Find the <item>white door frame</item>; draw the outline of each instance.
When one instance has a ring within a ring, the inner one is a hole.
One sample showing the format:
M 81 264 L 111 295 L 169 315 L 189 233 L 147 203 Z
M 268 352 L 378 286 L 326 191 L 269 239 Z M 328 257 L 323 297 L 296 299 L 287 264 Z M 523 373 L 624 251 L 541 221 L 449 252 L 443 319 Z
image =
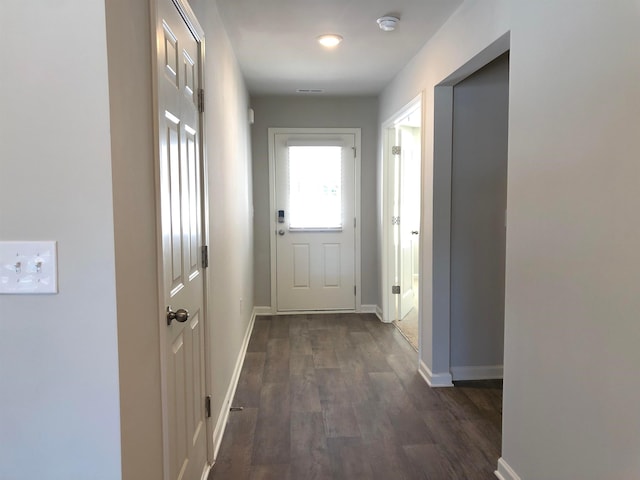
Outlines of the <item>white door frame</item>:
M 162 422 L 163 464 L 163 479 L 169 480 L 169 460 L 171 452 L 169 451 L 168 404 L 168 395 L 166 363 L 166 307 L 164 295 L 163 274 L 162 237 L 160 188 L 159 115 L 159 103 L 157 78 L 158 64 L 156 29 L 158 18 L 158 0 L 149 0 L 151 17 L 152 73 L 154 147 L 155 182 L 156 196 L 157 252 L 159 313 L 160 311 L 159 327 Z M 209 245 L 208 202 L 208 173 L 206 154 L 205 116 L 201 111 L 199 115 L 200 135 L 199 150 L 201 174 L 201 211 L 202 239 L 203 245 Z M 199 70 L 197 74 L 200 88 L 204 87 L 205 38 L 204 31 L 187 0 L 171 0 L 196 39 L 199 45 Z M 210 283 L 209 269 L 205 268 L 203 278 L 203 311 L 205 354 L 205 395 L 209 395 L 211 382 L 209 376 L 210 353 L 211 345 L 210 325 L 207 318 L 208 306 L 207 290 Z M 212 437 L 212 416 L 206 419 L 206 442 L 208 466 L 203 475 L 207 474 L 214 461 L 214 443 Z
M 356 150 L 355 163 L 354 208 L 356 220 L 354 256 L 356 293 L 355 298 L 355 312 L 361 312 L 361 128 L 289 128 L 268 128 L 269 174 L 269 210 L 270 220 L 269 227 L 271 287 L 271 314 L 282 314 L 313 313 L 308 311 L 302 312 L 291 311 L 283 312 L 277 312 L 277 276 L 276 263 L 277 259 L 275 237 L 277 229 L 276 214 L 276 179 L 275 174 L 276 166 L 275 135 L 280 134 L 329 134 L 333 133 L 344 134 L 351 134 L 355 136 L 355 146 Z M 323 309 L 322 313 L 332 313 Z
M 394 271 L 397 254 L 392 239 L 393 234 L 392 221 L 393 210 L 392 205 L 392 189 L 391 182 L 393 178 L 393 156 L 391 150 L 393 145 L 389 138 L 389 133 L 396 123 L 406 117 L 414 110 L 419 107 L 421 108 L 421 124 L 424 125 L 424 117 L 423 96 L 422 92 L 383 123 L 381 127 L 382 149 L 382 254 L 381 262 L 382 308 L 382 322 L 391 323 L 395 318 L 395 299 L 391 289 L 394 284 Z M 421 177 L 420 186 L 420 200 L 421 204 L 420 227 L 420 232 L 424 232 L 422 211 L 423 199 L 423 181 Z M 421 126 L 420 138 L 421 150 L 423 150 L 424 140 L 424 130 Z M 419 240 L 418 256 L 422 260 L 422 234 Z M 420 309 L 424 306 L 421 293 L 422 288 L 418 288 L 418 293 Z M 421 331 L 422 327 L 419 315 L 419 349 L 421 345 Z M 419 278 L 422 283 L 422 261 L 419 261 Z M 422 168 L 424 155 L 422 154 L 421 163 Z

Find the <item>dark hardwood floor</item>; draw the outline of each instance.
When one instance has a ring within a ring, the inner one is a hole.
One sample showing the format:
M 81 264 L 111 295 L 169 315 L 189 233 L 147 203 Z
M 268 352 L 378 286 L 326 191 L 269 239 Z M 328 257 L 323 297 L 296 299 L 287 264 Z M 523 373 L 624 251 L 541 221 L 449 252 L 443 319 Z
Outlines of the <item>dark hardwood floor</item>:
M 501 450 L 501 416 L 502 394 L 501 382 L 463 382 L 452 388 L 430 389 L 417 372 L 417 354 L 393 325 L 381 323 L 373 314 L 324 314 L 320 315 L 264 316 L 256 319 L 233 405 L 244 409 L 231 412 L 223 441 L 209 480 L 277 479 L 282 480 L 335 479 L 398 479 L 463 480 L 492 479 Z

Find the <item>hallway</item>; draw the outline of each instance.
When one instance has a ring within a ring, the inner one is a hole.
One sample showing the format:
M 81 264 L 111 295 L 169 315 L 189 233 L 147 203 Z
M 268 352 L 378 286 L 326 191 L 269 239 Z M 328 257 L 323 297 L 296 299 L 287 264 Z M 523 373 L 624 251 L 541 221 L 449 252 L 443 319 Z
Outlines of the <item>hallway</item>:
M 417 372 L 417 354 L 393 325 L 384 324 L 371 314 L 325 314 L 321 315 L 267 316 L 257 318 L 248 348 L 233 405 L 244 410 L 231 412 L 223 441 L 209 480 L 276 479 L 491 479 L 500 453 L 502 391 L 499 383 L 466 385 L 453 388 L 430 389 Z

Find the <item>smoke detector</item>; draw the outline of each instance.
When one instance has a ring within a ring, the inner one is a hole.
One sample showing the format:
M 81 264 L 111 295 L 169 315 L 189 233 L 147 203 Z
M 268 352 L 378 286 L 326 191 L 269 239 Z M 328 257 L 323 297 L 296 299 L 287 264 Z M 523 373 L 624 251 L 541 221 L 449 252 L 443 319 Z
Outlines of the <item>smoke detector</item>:
M 378 24 L 380 29 L 386 32 L 395 30 L 396 26 L 399 21 L 399 18 L 391 16 L 384 16 L 377 19 Z

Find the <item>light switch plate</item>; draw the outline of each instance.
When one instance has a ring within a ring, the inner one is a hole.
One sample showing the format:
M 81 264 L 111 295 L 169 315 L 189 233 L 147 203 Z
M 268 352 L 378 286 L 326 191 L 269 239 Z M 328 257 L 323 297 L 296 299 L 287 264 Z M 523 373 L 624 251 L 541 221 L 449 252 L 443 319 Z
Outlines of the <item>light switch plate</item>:
M 57 245 L 55 241 L 0 241 L 0 294 L 53 294 L 58 293 L 57 284 Z

